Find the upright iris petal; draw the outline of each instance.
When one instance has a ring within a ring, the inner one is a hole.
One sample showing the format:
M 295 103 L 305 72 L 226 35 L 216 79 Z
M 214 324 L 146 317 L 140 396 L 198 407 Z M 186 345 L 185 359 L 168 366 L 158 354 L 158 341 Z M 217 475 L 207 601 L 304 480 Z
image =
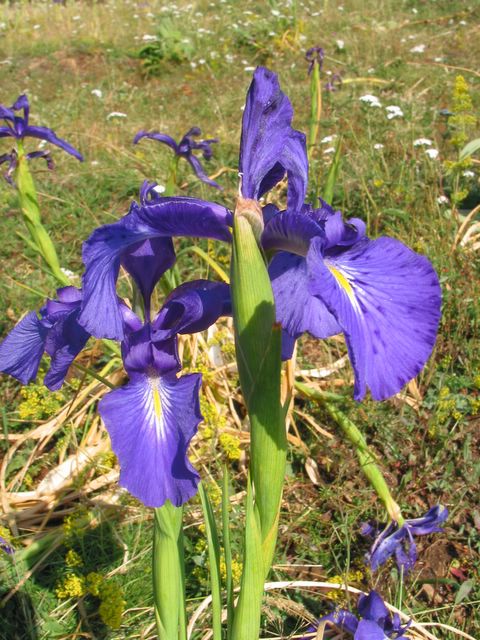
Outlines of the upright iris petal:
M 241 190 L 243 198 L 257 200 L 288 174 L 288 205 L 291 212 L 300 209 L 305 199 L 308 176 L 308 163 L 306 153 L 305 136 L 291 127 L 293 111 L 290 101 L 280 89 L 277 75 L 263 67 L 258 67 L 248 90 L 242 124 L 239 169 L 242 176 Z
M 85 345 L 90 336 L 78 322 L 81 304 L 81 292 L 72 286 L 57 290 L 58 300 L 47 300 L 46 304 L 40 311 L 40 319 L 35 312 L 31 312 L 17 324 L 0 345 L 0 371 L 10 374 L 24 384 L 27 384 L 36 378 L 42 355 L 46 351 L 51 357 L 50 366 L 43 383 L 51 390 L 58 390 L 62 385 L 72 362 Z
M 175 262 L 171 237 L 178 236 L 206 237 L 229 241 L 231 237 L 229 229 L 232 214 L 221 205 L 187 197 L 171 197 L 148 199 L 143 192 L 141 205 L 133 203 L 128 214 L 118 222 L 98 228 L 84 244 L 83 257 L 85 268 L 83 279 L 84 299 L 80 321 L 91 334 L 100 337 L 122 339 L 124 334 L 121 313 L 117 306 L 116 283 L 121 262 L 134 275 L 144 294 L 149 296 L 153 287 L 161 276 Z
M 44 140 L 59 147 L 82 162 L 83 156 L 74 147 L 64 140 L 57 137 L 54 131 L 48 128 L 29 125 L 29 103 L 26 95 L 21 95 L 17 100 L 10 108 L 0 105 L 0 119 L 4 120 L 6 126 L 0 127 L 0 137 L 11 137 L 21 141 L 26 137 L 31 137 Z M 23 117 L 15 114 L 15 112 L 23 110 Z
M 296 337 L 306 330 L 319 338 L 343 331 L 355 374 L 355 398 L 360 401 L 369 386 L 373 399 L 383 400 L 396 393 L 421 370 L 433 348 L 440 316 L 441 294 L 437 276 L 429 261 L 396 240 L 384 237 L 373 241 L 365 237 L 365 224 L 355 218 L 344 223 L 340 215 L 323 202 L 320 209 L 302 208 L 299 214 L 285 212 L 274 215 L 266 225 L 262 237 L 264 249 L 281 251 L 273 259 L 269 268 L 277 307 L 277 317 L 290 337 Z

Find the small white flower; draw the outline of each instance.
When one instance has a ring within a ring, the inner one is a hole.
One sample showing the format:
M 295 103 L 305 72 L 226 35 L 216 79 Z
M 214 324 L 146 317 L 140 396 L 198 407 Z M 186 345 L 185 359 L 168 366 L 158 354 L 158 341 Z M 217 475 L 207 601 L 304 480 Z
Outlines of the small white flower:
M 36 30 L 40 29 L 40 25 L 39 24 L 35 24 L 33 27 L 34 30 Z
M 120 112 L 115 111 L 110 113 L 107 116 L 107 120 L 109 120 L 113 118 L 126 118 L 127 116 L 127 114 Z
M 244 68 L 244 71 L 248 72 L 252 72 L 255 71 L 255 67 L 251 66 L 248 66 Z
M 432 141 L 430 139 L 424 138 L 419 138 L 415 140 L 414 139 L 413 146 L 417 147 L 420 146 L 430 146 L 432 145 Z
M 77 21 L 81 19 L 81 16 L 79 15 L 75 15 L 77 16 L 73 16 L 72 19 L 73 21 Z
M 386 107 L 387 115 L 387 119 L 392 119 L 398 117 L 402 117 L 405 115 L 404 114 L 400 107 L 399 107 L 395 105 L 390 105 Z
M 323 151 L 323 154 L 330 154 L 335 152 L 335 147 L 329 147 Z
M 327 144 L 333 141 L 333 140 L 335 136 L 333 135 L 329 135 L 327 136 L 326 136 L 322 139 L 321 139 L 320 143 L 323 144 Z
M 38 144 L 38 149 L 42 149 L 47 145 L 47 141 L 45 140 L 41 140 Z
M 469 170 L 465 170 L 464 172 L 463 170 L 462 176 L 467 178 L 471 178 L 475 177 L 475 173 L 473 171 Z
M 69 278 L 75 277 L 76 274 L 72 271 L 66 268 L 62 267 L 60 267 L 60 269 L 64 275 L 68 277 Z
M 155 41 L 157 41 L 157 36 L 153 35 L 146 34 L 142 36 L 142 40 L 146 42 Z
M 90 162 L 91 166 L 98 166 L 100 164 L 99 161 L 94 160 Z
M 382 150 L 384 147 L 385 146 L 381 143 L 377 143 L 373 145 L 373 148 L 376 150 Z
M 410 52 L 413 53 L 418 53 L 420 54 L 425 52 L 426 47 L 427 46 L 423 44 L 419 44 L 410 49 Z
M 379 100 L 376 96 L 369 94 L 365 94 L 359 98 L 359 100 L 373 107 L 380 107 L 382 106 Z
M 459 25 L 464 26 L 468 25 L 466 24 L 468 23 L 464 20 L 460 20 L 459 23 Z
M 442 57 L 435 57 L 434 60 L 435 62 L 440 63 L 444 60 L 443 59 Z
M 414 8 L 412 8 L 412 13 L 417 14 L 418 14 L 418 9 Z
M 198 60 L 198 64 L 203 65 L 206 63 L 206 60 L 202 58 Z
M 337 39 L 336 41 L 336 45 L 339 50 L 343 50 L 345 48 L 345 44 L 344 40 L 340 39 Z
M 93 89 L 90 93 L 100 99 L 102 98 L 103 94 L 101 90 L 99 89 Z
M 231 54 L 226 54 L 225 57 L 226 62 L 230 64 L 234 62 L 234 56 Z
M 190 63 L 191 68 L 194 69 L 197 67 L 197 63 L 196 63 L 192 61 Z
M 431 159 L 435 159 L 438 157 L 439 153 L 440 152 L 436 149 L 432 148 L 433 149 L 426 149 L 425 152 L 427 156 Z
M 156 192 L 156 193 L 161 194 L 165 192 L 166 191 L 166 187 L 164 185 L 158 184 L 152 189 Z
M 280 11 L 276 10 L 277 9 L 273 9 L 272 8 L 271 13 L 274 17 L 279 17 L 280 15 Z
M 449 199 L 444 195 L 440 195 L 437 199 L 437 203 L 441 205 L 443 204 L 447 204 L 449 203 Z

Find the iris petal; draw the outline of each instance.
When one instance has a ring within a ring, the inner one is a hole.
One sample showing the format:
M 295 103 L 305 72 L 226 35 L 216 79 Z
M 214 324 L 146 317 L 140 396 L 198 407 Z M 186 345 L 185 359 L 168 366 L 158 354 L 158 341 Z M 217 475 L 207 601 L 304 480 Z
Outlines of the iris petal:
M 67 142 L 64 140 L 57 137 L 53 130 L 45 127 L 27 126 L 23 132 L 23 137 L 29 136 L 46 141 L 59 147 L 82 162 L 83 161 L 83 157 L 80 152 Z
M 257 67 L 247 95 L 242 124 L 242 130 L 239 167 L 242 175 L 242 195 L 246 198 L 258 200 L 265 192 L 273 187 L 287 173 L 289 182 L 288 189 L 288 201 L 290 209 L 295 210 L 301 207 L 305 198 L 308 175 L 308 163 L 306 153 L 305 136 L 291 127 L 293 111 L 290 101 L 280 88 L 276 74 L 262 67 Z
M 196 493 L 199 476 L 188 460 L 187 449 L 201 419 L 198 396 L 201 379 L 200 374 L 191 374 L 178 378 L 136 376 L 125 386 L 109 393 L 99 402 L 99 411 L 110 435 L 113 450 L 118 457 L 121 469 L 120 484 L 147 506 L 160 508 L 168 499 L 176 506 L 180 506 Z
M 342 329 L 335 318 L 321 299 L 312 295 L 309 290 L 306 260 L 303 257 L 280 251 L 272 260 L 269 269 L 275 301 L 277 320 L 288 334 L 296 338 L 306 331 L 318 338 L 323 339 L 340 333 Z
M 389 616 L 389 612 L 380 595 L 375 591 L 371 591 L 368 595 L 362 594 L 360 595 L 357 607 L 361 617 L 377 623 L 382 623 L 382 625 Z
M 354 640 L 388 640 L 388 636 L 387 636 L 382 628 L 376 623 L 369 620 L 361 620 L 358 625 L 357 629 L 354 636 Z
M 35 312 L 30 312 L 13 328 L 0 345 L 0 370 L 14 377 L 25 385 L 35 379 L 44 350 L 49 328 L 44 326 Z
M 345 334 L 350 357 L 355 373 L 355 397 L 358 401 L 365 395 L 367 384 L 374 399 L 383 400 L 399 392 L 406 383 L 418 374 L 428 358 L 434 345 L 440 315 L 441 293 L 437 276 L 429 261 L 424 257 L 416 254 L 400 242 L 390 238 L 383 237 L 373 241 L 364 239 L 339 255 L 323 258 L 323 240 L 313 239 L 307 258 L 307 266 L 310 278 L 309 287 L 312 294 L 320 298 L 337 319 Z

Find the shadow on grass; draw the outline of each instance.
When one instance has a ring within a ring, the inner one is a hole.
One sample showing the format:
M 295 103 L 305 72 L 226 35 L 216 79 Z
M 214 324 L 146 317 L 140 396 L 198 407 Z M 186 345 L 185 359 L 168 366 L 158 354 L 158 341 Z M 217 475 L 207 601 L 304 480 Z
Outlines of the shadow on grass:
M 40 640 L 37 629 L 35 609 L 31 599 L 25 592 L 18 592 L 10 599 L 0 611 L 0 640 Z M 0 600 L 9 593 L 4 589 L 0 591 Z

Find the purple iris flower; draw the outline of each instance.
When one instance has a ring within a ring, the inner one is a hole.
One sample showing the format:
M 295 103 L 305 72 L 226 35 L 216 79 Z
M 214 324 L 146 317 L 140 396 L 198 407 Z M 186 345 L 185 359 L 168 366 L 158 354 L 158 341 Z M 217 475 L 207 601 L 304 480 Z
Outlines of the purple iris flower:
M 72 146 L 62 139 L 58 138 L 50 128 L 33 126 L 29 125 L 29 103 L 26 95 L 21 95 L 10 108 L 0 105 L 0 119 L 3 119 L 6 125 L 0 127 L 0 138 L 7 137 L 11 137 L 18 140 L 22 140 L 26 137 L 31 137 L 46 141 L 59 147 L 79 160 L 83 161 L 82 155 Z M 18 115 L 14 112 L 23 110 L 23 116 Z
M 213 154 L 211 145 L 218 142 L 218 139 L 209 139 L 197 141 L 193 138 L 201 136 L 201 130 L 197 127 L 191 127 L 183 137 L 178 144 L 173 138 L 165 134 L 158 132 L 151 132 L 141 131 L 136 134 L 133 142 L 136 144 L 143 138 L 147 138 L 156 140 L 170 147 L 178 157 L 181 157 L 188 161 L 198 178 L 205 183 L 222 191 L 221 186 L 207 176 L 199 160 L 193 152 L 197 150 L 201 151 L 205 160 L 210 160 Z
M 13 149 L 10 154 L 4 154 L 0 155 L 0 165 L 6 163 L 8 164 L 7 170 L 4 175 L 5 179 L 9 184 L 13 185 L 13 174 L 18 164 L 18 153 Z M 31 152 L 24 155 L 27 160 L 42 158 L 46 161 L 48 170 L 54 170 L 54 163 L 48 150 L 44 151 L 40 150 L 39 151 Z
M 231 211 L 220 205 L 188 197 L 161 197 L 154 190 L 155 184 L 144 183 L 140 195 L 140 204 L 133 202 L 127 215 L 117 222 L 97 228 L 83 246 L 83 259 L 86 267 L 83 277 L 83 303 L 80 321 L 89 333 L 98 337 L 106 337 L 121 340 L 124 335 L 124 326 L 116 294 L 116 282 L 121 264 L 133 276 L 143 295 L 148 317 L 150 296 L 157 281 L 176 261 L 172 238 L 177 236 L 204 237 L 230 242 Z
M 82 292 L 74 287 L 66 287 L 57 290 L 57 300 L 47 300 L 40 312 L 40 318 L 35 311 L 28 313 L 7 336 L 0 345 L 0 370 L 16 378 L 25 385 L 36 378 L 43 353 L 47 352 L 51 358 L 49 370 L 45 376 L 44 383 L 50 390 L 58 390 L 62 385 L 71 363 L 83 348 L 90 336 L 78 322 L 81 306 Z
M 329 79 L 324 88 L 328 91 L 334 92 L 341 88 L 343 82 L 342 78 L 339 73 L 334 73 Z
M 99 403 L 99 411 L 110 435 L 113 450 L 118 457 L 121 469 L 120 483 L 147 506 L 160 507 L 168 500 L 178 507 L 196 493 L 199 477 L 187 458 L 188 446 L 202 418 L 199 405 L 199 391 L 201 384 L 201 374 L 175 376 L 181 367 L 177 352 L 177 333 L 191 333 L 204 330 L 221 316 L 231 313 L 230 295 L 228 285 L 202 280 L 184 284 L 172 292 L 153 321 L 144 323 L 129 309 L 122 307 L 125 337 L 122 342 L 122 354 L 125 368 L 130 379 L 126 385 L 107 394 Z
M 310 75 L 313 69 L 315 64 L 319 64 L 320 71 L 323 65 L 324 55 L 324 49 L 319 46 L 315 46 L 308 49 L 305 55 L 305 59 L 309 62 L 308 75 Z
M 355 640 L 385 640 L 389 639 L 400 640 L 408 640 L 407 636 L 404 635 L 410 625 L 410 622 L 405 625 L 401 624 L 400 616 L 396 613 L 392 616 L 378 593 L 372 590 L 369 595 L 361 594 L 358 601 L 357 607 L 359 616 L 356 616 L 348 610 L 340 609 L 321 618 L 319 622 L 326 621 L 331 622 L 344 631 L 352 635 Z
M 269 219 L 261 236 L 264 249 L 280 251 L 272 258 L 269 268 L 279 321 L 284 331 L 283 358 L 289 358 L 296 338 L 306 331 L 321 339 L 343 332 L 355 375 L 354 398 L 363 399 L 368 385 L 374 399 L 383 400 L 395 394 L 422 369 L 433 348 L 440 316 L 441 294 L 437 276 L 430 262 L 395 239 L 384 237 L 372 240 L 365 236 L 365 224 L 359 218 L 343 221 L 341 213 L 322 201 L 319 209 L 306 205 L 298 212 L 269 210 Z
M 406 520 L 401 527 L 395 522 L 390 523 L 380 534 L 378 526 L 366 524 L 362 528 L 362 534 L 368 536 L 379 534 L 374 543 L 367 557 L 373 571 L 386 562 L 388 558 L 394 555 L 399 569 L 407 573 L 412 569 L 417 559 L 417 551 L 414 536 L 431 534 L 444 531 L 440 526 L 448 518 L 448 511 L 445 507 L 438 505 L 433 507 L 422 517 Z

